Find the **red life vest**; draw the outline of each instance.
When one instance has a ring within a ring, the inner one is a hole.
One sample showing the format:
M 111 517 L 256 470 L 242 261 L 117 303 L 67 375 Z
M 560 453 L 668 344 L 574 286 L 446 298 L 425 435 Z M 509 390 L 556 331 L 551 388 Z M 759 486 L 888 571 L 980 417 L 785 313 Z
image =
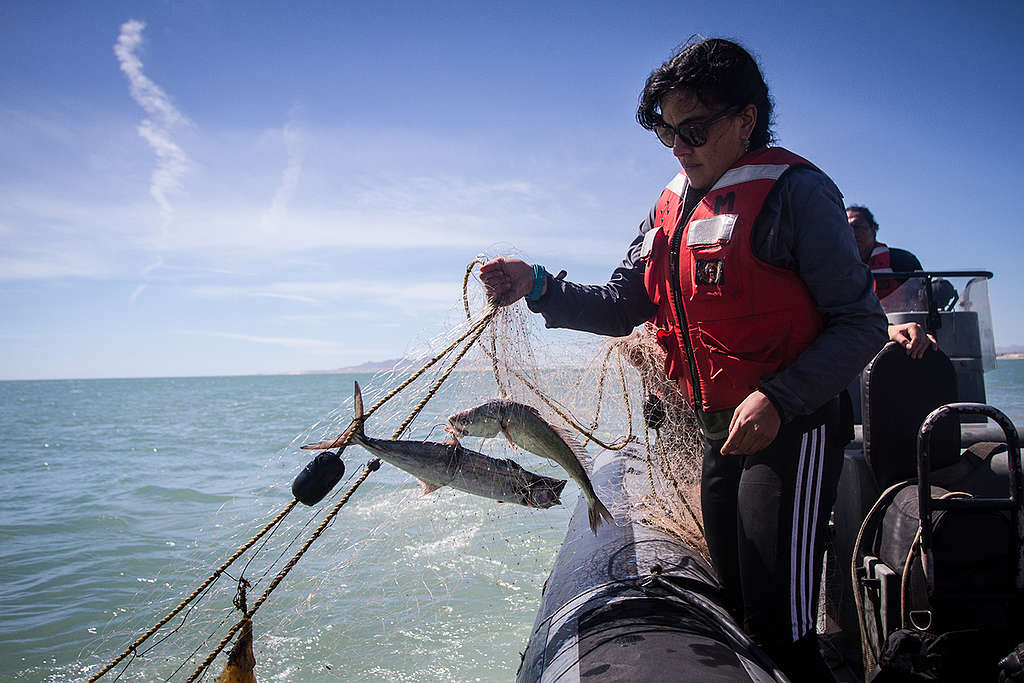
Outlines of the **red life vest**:
M 768 148 L 749 153 L 728 170 L 687 217 L 681 216 L 683 195 L 688 181 L 684 172 L 677 175 L 663 192 L 658 202 L 654 227 L 644 237 L 645 285 L 652 302 L 659 307 L 653 319 L 659 340 L 667 353 L 666 374 L 685 385 L 691 405 L 707 412 L 735 407 L 758 386 L 762 378 L 791 364 L 820 333 L 822 322 L 809 292 L 795 272 L 770 265 L 756 258 L 751 246 L 752 228 L 770 190 L 781 175 L 792 166 L 811 164 L 783 148 Z M 669 252 L 673 247 L 679 251 L 674 264 Z M 673 292 L 673 280 L 678 282 L 677 294 Z
M 870 270 L 874 273 L 892 273 L 891 260 L 889 248 L 883 243 L 876 241 L 874 248 L 869 258 L 868 263 Z M 875 293 L 879 299 L 884 298 L 893 292 L 902 284 L 900 280 L 893 278 L 887 278 L 883 279 L 876 279 L 874 283 Z

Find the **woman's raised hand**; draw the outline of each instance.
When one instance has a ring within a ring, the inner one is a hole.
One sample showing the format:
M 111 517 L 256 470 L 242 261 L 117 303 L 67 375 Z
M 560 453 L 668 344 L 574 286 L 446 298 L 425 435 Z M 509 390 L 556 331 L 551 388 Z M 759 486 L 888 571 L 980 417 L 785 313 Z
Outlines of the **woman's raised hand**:
M 534 271 L 533 266 L 519 259 L 498 257 L 483 265 L 480 270 L 480 278 L 484 285 L 488 301 L 497 306 L 509 306 L 532 291 L 534 284 Z

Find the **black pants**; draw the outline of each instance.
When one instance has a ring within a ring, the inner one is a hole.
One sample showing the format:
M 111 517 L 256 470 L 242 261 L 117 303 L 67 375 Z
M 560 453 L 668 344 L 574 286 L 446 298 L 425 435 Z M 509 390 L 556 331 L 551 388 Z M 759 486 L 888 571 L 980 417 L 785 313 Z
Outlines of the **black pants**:
M 829 517 L 841 470 L 845 437 L 841 432 L 838 402 L 834 400 L 811 416 L 784 425 L 771 446 L 752 456 L 721 455 L 720 449 L 724 441 L 706 441 L 702 474 L 702 504 L 705 532 L 711 557 L 731 608 L 749 634 L 793 681 L 832 679 L 816 648 L 815 622 L 818 592 Z

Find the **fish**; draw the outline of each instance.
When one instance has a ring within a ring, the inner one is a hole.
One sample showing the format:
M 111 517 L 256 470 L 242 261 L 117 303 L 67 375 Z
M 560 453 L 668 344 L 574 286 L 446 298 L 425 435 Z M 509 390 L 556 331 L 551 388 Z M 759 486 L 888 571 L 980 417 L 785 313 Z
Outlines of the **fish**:
M 253 651 L 253 629 L 251 619 L 245 618 L 241 633 L 238 640 L 229 653 L 228 660 L 216 683 L 256 683 L 254 668 L 256 663 Z
M 511 443 L 535 454 L 552 460 L 563 468 L 580 487 L 587 501 L 590 527 L 593 533 L 597 534 L 597 527 L 604 521 L 613 522 L 613 516 L 596 494 L 583 463 L 587 459 L 584 450 L 568 432 L 548 423 L 533 406 L 498 398 L 452 415 L 447 419 L 457 437 L 464 436 L 494 437 L 501 431 Z
M 501 502 L 512 502 L 529 507 L 546 508 L 560 504 L 560 495 L 567 481 L 555 479 L 531 473 L 510 459 L 496 459 L 463 447 L 454 439 L 444 443 L 409 440 L 390 440 L 373 438 L 366 435 L 363 426 L 363 404 L 359 384 L 355 382 L 355 414 L 352 441 L 377 457 L 417 477 L 424 484 L 424 495 L 446 486 Z

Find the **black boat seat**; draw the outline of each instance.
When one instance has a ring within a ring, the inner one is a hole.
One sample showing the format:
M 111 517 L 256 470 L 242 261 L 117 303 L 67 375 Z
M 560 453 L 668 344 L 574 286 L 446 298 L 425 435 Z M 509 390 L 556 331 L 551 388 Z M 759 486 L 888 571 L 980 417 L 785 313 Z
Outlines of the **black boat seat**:
M 1015 580 L 1022 543 L 1017 532 L 1018 498 L 1007 498 L 1010 489 L 1009 462 L 1005 443 L 979 443 L 962 452 L 960 420 L 977 414 L 997 422 L 1016 451 L 1016 434 L 1006 417 L 990 406 L 957 402 L 957 380 L 953 365 L 943 352 L 929 349 L 920 360 L 911 359 L 900 345 L 888 343 L 863 371 L 862 392 L 864 461 L 883 492 L 862 525 L 854 551 L 853 593 L 862 600 L 860 611 L 862 640 L 875 659 L 902 628 L 955 640 L 959 634 L 975 634 L 980 640 L 967 647 L 945 647 L 941 652 L 941 680 L 995 680 L 995 663 L 1020 640 L 1021 592 Z
M 911 359 L 902 346 L 890 341 L 863 370 L 861 381 L 864 456 L 881 491 L 893 484 L 917 477 L 917 435 L 924 418 L 937 407 L 958 401 L 955 369 L 947 356 L 940 350 L 929 349 L 920 359 Z M 934 429 L 931 459 L 933 481 L 952 485 L 975 469 L 961 458 L 959 421 L 947 420 Z

